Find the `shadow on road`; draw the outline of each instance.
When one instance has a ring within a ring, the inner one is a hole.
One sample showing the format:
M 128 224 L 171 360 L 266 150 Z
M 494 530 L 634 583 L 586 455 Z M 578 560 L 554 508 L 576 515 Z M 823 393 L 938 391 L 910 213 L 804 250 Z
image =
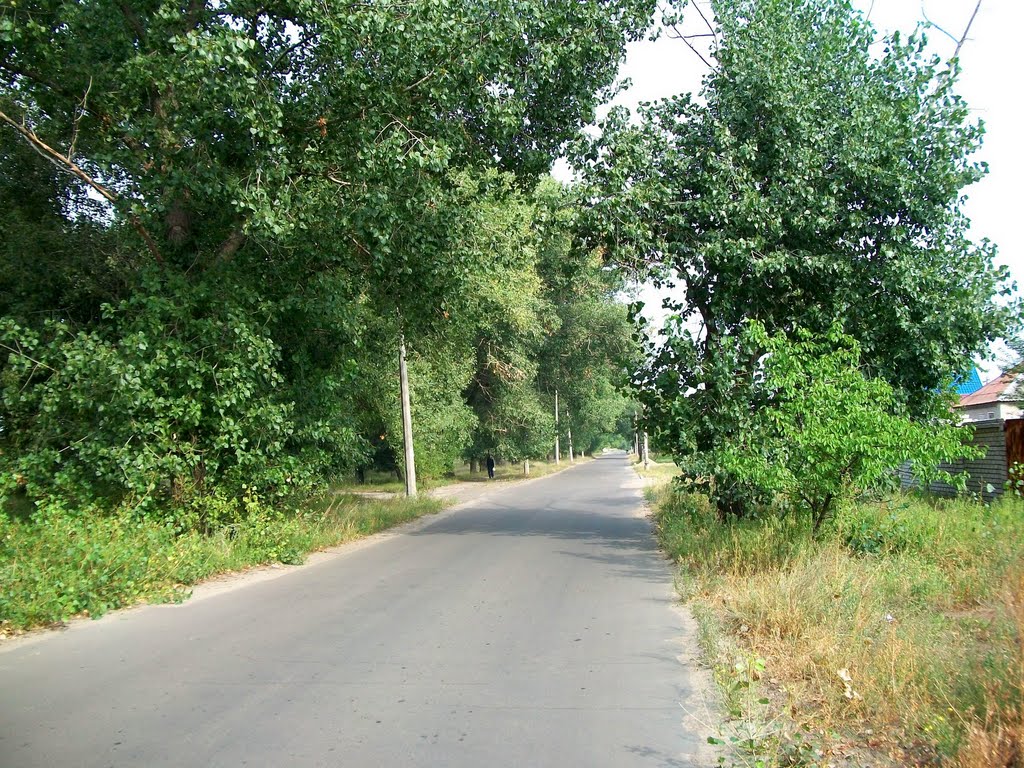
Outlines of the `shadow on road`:
M 454 536 L 506 537 L 550 540 L 564 543 L 575 543 L 577 547 L 560 547 L 556 552 L 564 556 L 584 559 L 612 567 L 617 572 L 631 577 L 660 582 L 666 581 L 665 561 L 658 551 L 649 520 L 632 516 L 626 517 L 619 513 L 583 512 L 559 510 L 556 505 L 540 510 L 519 509 L 492 505 L 440 520 L 408 535 L 421 537 Z

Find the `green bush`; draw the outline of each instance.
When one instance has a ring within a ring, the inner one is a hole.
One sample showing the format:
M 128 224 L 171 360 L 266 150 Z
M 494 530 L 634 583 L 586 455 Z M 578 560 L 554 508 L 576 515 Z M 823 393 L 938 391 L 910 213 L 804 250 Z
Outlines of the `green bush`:
M 911 419 L 900 403 L 897 393 L 885 380 L 870 375 L 861 362 L 861 346 L 837 325 L 820 337 L 798 328 L 791 339 L 782 333 L 770 335 L 762 324 L 750 321 L 741 337 L 744 346 L 758 362 L 753 380 L 757 406 L 743 415 L 734 431 L 716 447 L 711 459 L 717 484 L 714 493 L 734 492 L 738 499 L 726 497 L 722 509 L 737 506 L 740 510 L 775 497 L 785 498 L 796 510 L 807 510 L 817 531 L 834 510 L 892 474 L 893 468 L 911 461 L 919 474 L 941 476 L 952 483 L 957 480 L 935 468 L 943 461 L 977 454 L 977 449 L 966 444 L 969 431 L 954 424 L 945 397 L 937 395 L 929 401 L 927 419 Z
M 244 296 L 231 296 L 211 285 L 193 285 L 170 279 L 152 282 L 126 301 L 104 307 L 104 324 L 93 331 L 78 330 L 55 320 L 33 330 L 8 320 L 0 322 L 0 343 L 10 353 L 0 366 L 0 499 L 22 488 L 31 498 L 56 497 L 78 506 L 101 498 L 133 498 L 138 505 L 183 500 L 218 488 L 234 494 L 255 486 L 261 494 L 282 496 L 307 486 L 317 467 L 303 465 L 288 451 L 295 432 L 293 407 L 283 395 L 277 348 L 260 325 L 260 311 Z
M 0 512 L 0 629 L 20 629 L 59 622 L 78 615 L 100 616 L 108 610 L 145 601 L 163 601 L 183 596 L 185 587 L 212 575 L 273 562 L 300 564 L 308 552 L 373 533 L 440 509 L 441 503 L 433 499 L 362 500 L 357 498 L 338 499 L 297 510 L 270 507 L 251 494 L 238 499 L 210 495 L 183 512 L 141 515 L 126 506 L 108 514 L 93 505 L 74 510 L 57 501 L 40 502 L 31 514 L 13 516 Z
M 929 536 L 934 536 L 935 530 L 929 524 L 930 520 L 913 519 L 899 513 L 909 508 L 909 503 L 905 503 L 896 509 L 891 505 L 876 507 L 868 505 L 854 505 L 836 519 L 836 532 L 843 543 L 854 554 L 878 555 L 905 552 L 923 552 L 929 545 Z
M 44 506 L 27 521 L 14 521 L 0 514 L 0 621 L 18 627 L 52 623 L 83 612 L 98 617 L 112 608 L 137 602 L 142 598 L 169 597 L 175 586 L 165 578 L 172 567 L 175 538 L 171 528 L 124 513 L 105 515 L 90 507 L 73 512 L 56 503 Z
M 671 556 L 694 572 L 711 577 L 718 573 L 741 574 L 757 572 L 769 568 L 784 567 L 810 545 L 810 522 L 805 518 L 772 512 L 745 518 L 730 518 L 726 523 L 720 519 L 714 503 L 706 493 L 688 490 L 677 482 L 661 490 L 654 500 L 659 538 L 663 547 Z

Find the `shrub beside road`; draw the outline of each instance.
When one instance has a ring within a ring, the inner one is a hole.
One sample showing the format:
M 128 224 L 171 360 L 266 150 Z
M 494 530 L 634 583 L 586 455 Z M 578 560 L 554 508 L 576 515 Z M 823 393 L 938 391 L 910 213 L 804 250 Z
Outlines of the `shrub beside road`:
M 735 758 L 740 765 L 908 765 L 1009 766 L 1020 756 L 1022 729 L 1021 706 L 1024 683 L 1024 503 L 1011 497 L 994 504 L 897 496 L 848 504 L 814 537 L 807 517 L 773 514 L 722 522 L 706 496 L 677 483 L 663 482 L 649 491 L 661 546 L 680 566 L 679 588 L 700 623 L 703 649 L 723 690 L 730 721 L 725 732 L 712 737 L 739 746 Z

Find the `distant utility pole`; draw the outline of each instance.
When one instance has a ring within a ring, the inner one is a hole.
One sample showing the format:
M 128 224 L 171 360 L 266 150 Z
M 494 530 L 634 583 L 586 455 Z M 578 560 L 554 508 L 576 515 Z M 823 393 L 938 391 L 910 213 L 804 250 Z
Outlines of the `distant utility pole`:
M 404 332 L 399 333 L 399 366 L 404 447 L 405 469 L 405 484 L 407 496 L 414 498 L 417 494 L 411 411 L 411 407 L 406 360 L 406 349 L 404 341 Z
M 554 452 L 555 462 L 557 466 L 560 462 L 559 424 L 558 390 L 556 388 L 554 399 L 554 413 L 556 430 L 555 435 Z
M 571 423 L 569 420 L 569 414 L 567 410 L 567 435 L 569 455 L 569 459 L 570 463 L 574 463 L 574 455 L 572 437 L 571 427 Z

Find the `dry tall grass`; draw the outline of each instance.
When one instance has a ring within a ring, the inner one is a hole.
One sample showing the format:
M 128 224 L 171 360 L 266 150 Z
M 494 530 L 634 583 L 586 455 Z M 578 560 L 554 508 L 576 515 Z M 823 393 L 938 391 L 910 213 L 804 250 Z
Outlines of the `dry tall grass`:
M 823 537 L 813 540 L 802 520 L 775 517 L 729 524 L 720 523 L 702 497 L 677 491 L 664 491 L 658 502 L 658 522 L 663 545 L 677 557 L 692 581 L 688 591 L 739 654 L 764 660 L 763 693 L 772 703 L 767 718 L 786 720 L 776 735 L 779 756 L 785 751 L 786 733 L 813 733 L 823 766 L 830 755 L 864 749 L 900 765 L 1017 766 L 1021 764 L 1024 603 L 1024 505 L 1009 501 L 992 508 L 966 502 L 932 504 L 911 499 L 859 505 L 844 511 Z
M 1011 673 L 1013 677 L 1011 691 L 990 690 L 988 694 L 988 716 L 984 722 L 970 722 L 955 762 L 958 768 L 1018 768 L 1024 764 L 1024 567 L 1016 571 L 1008 582 L 1009 587 L 1004 597 L 1004 605 L 1014 624 L 1016 645 L 1013 649 Z

